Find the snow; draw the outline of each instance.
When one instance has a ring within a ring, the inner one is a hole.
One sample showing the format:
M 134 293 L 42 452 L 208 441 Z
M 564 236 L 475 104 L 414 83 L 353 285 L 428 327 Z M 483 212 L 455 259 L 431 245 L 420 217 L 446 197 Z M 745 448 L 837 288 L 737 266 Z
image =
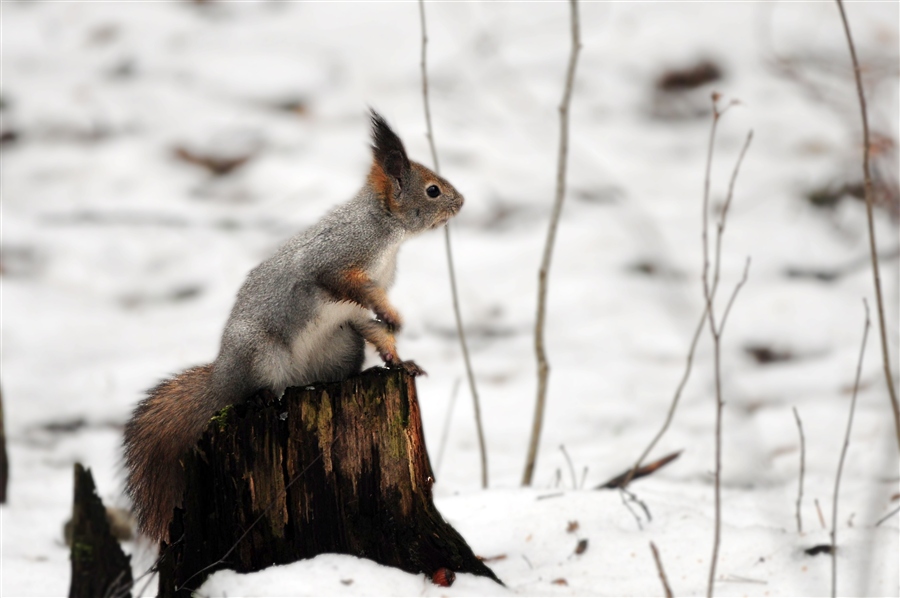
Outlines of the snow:
M 533 332 L 537 274 L 555 182 L 559 103 L 569 46 L 566 3 L 428 3 L 432 114 L 443 173 L 468 199 L 452 228 L 460 298 L 481 397 L 490 468 L 490 489 L 482 491 L 473 417 L 449 297 L 442 234 L 422 235 L 402 250 L 392 299 L 406 321 L 398 349 L 430 372 L 418 383 L 426 436 L 435 465 L 445 421 L 452 424 L 435 485 L 437 507 L 483 557 L 508 587 L 462 574 L 451 588 L 350 556 L 328 555 L 248 575 L 218 572 L 197 595 L 661 595 L 648 543 L 656 543 L 676 595 L 705 594 L 713 538 L 714 392 L 711 343 L 705 334 L 675 420 L 651 458 L 684 448 L 680 459 L 631 487 L 653 518 L 615 492 L 589 490 L 629 467 L 658 430 L 683 370 L 686 351 L 702 309 L 700 220 L 709 115 L 693 116 L 714 89 L 740 102 L 721 119 L 713 169 L 712 204 L 721 203 L 744 136 L 754 129 L 725 232 L 719 313 L 750 255 L 750 278 L 735 302 L 722 343 L 724 415 L 722 539 L 716 595 L 828 595 L 831 558 L 805 555 L 803 549 L 830 541 L 817 516 L 816 499 L 829 526 L 833 487 L 862 332 L 864 296 L 874 308 L 871 271 L 861 267 L 831 282 L 787 277 L 787 268 L 838 269 L 868 256 L 864 206 L 847 197 L 831 209 L 815 208 L 803 197 L 813 189 L 859 180 L 860 127 L 849 61 L 837 10 L 831 3 L 583 3 L 581 9 L 583 45 L 573 102 L 568 195 L 555 248 L 548 308 L 549 398 L 534 488 L 519 488 L 535 395 Z M 3 2 L 2 10 L 2 127 L 21 136 L 2 147 L 2 388 L 11 467 L 8 502 L 0 508 L 3 596 L 66 595 L 70 567 L 61 529 L 71 510 L 73 462 L 90 466 L 105 504 L 124 506 L 120 465 L 121 428 L 143 391 L 168 374 L 213 358 L 231 302 L 246 272 L 295 232 L 356 191 L 368 167 L 366 105 L 378 108 L 401 134 L 413 159 L 430 164 L 419 82 L 419 17 L 416 3 Z M 838 594 L 896 595 L 900 592 L 898 516 L 873 526 L 898 505 L 898 467 L 877 331 L 871 330 L 839 504 Z M 899 12 L 897 3 L 855 2 L 846 5 L 867 78 L 872 130 L 894 142 L 875 164 L 897 183 Z M 725 78 L 673 102 L 655 95 L 652 82 L 664 69 L 688 66 L 701 58 L 719 63 Z M 176 147 L 226 156 L 254 153 L 248 164 L 218 178 L 173 156 Z M 881 270 L 895 374 L 900 296 L 897 257 L 884 259 Z M 802 534 L 794 524 L 800 447 L 791 407 L 798 409 L 807 435 Z M 900 243 L 897 221 L 877 208 L 876 237 L 886 254 Z M 790 353 L 791 360 L 760 365 L 744 349 L 753 345 Z M 130 541 L 137 575 L 154 561 L 149 547 Z M 795 81 L 776 72 L 778 58 L 793 60 Z M 46 425 L 81 421 L 66 433 Z M 635 271 L 637 264 L 653 265 L 654 276 Z M 580 539 L 589 540 L 584 554 L 573 554 Z M 574 483 L 561 445 L 574 463 Z

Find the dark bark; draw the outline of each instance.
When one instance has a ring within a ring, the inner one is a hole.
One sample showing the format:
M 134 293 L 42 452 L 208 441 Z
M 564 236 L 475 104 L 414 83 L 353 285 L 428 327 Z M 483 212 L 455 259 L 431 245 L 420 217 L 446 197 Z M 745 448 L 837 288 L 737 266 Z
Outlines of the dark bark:
M 463 538 L 440 516 L 432 501 L 433 475 L 424 442 L 414 379 L 402 370 L 375 368 L 342 382 L 288 389 L 280 402 L 266 392 L 218 414 L 185 463 L 187 484 L 183 510 L 177 508 L 171 529 L 172 546 L 163 545 L 164 555 L 160 564 L 160 596 L 187 596 L 213 571 L 226 568 L 245 573 L 326 553 L 349 554 L 430 577 L 441 568 L 499 579 L 475 556 Z
M 7 488 L 9 468 L 6 446 L 5 427 L 3 414 L 2 393 L 0 393 L 0 504 L 6 503 Z
M 71 552 L 72 574 L 69 598 L 95 598 L 100 597 L 119 598 L 130 597 L 133 583 L 129 556 L 124 554 L 118 542 L 111 533 L 105 508 L 97 494 L 92 474 L 79 463 L 75 463 L 74 500 L 72 522 L 72 537 Z

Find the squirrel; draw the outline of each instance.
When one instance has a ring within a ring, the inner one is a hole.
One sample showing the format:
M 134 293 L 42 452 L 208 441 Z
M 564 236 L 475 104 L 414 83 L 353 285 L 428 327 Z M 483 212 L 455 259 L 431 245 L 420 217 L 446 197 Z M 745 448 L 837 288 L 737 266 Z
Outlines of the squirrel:
M 243 401 L 265 388 L 280 397 L 287 387 L 342 380 L 362 370 L 365 340 L 372 344 L 386 365 L 402 368 L 413 376 L 425 373 L 418 365 L 398 357 L 394 335 L 403 325 L 400 315 L 387 299 L 386 291 L 393 282 L 399 245 L 415 234 L 443 225 L 460 210 L 465 199 L 449 182 L 421 164 L 409 160 L 401 140 L 378 113 L 370 109 L 373 161 L 365 185 L 351 200 L 334 209 L 311 228 L 294 236 L 267 260 L 251 270 L 239 291 L 223 332 L 219 353 L 212 363 L 191 368 L 151 388 L 135 410 L 123 433 L 127 493 L 131 497 L 140 533 L 156 541 L 168 541 L 168 529 L 175 507 L 180 505 L 185 484 L 181 459 L 202 435 L 211 417 L 224 407 Z

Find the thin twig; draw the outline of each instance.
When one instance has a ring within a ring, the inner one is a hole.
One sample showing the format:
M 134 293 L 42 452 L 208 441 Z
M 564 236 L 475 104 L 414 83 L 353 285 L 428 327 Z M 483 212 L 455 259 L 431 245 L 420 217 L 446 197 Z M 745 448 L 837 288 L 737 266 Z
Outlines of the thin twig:
M 620 496 L 622 503 L 630 513 L 631 513 L 635 520 L 639 530 L 642 531 L 643 527 L 640 517 L 638 515 L 631 506 L 628 501 L 628 492 L 623 488 L 619 488 L 620 492 Z
M 750 265 L 751 265 L 751 258 L 748 256 L 745 261 L 745 265 L 741 279 L 736 285 L 732 292 L 717 328 L 717 336 L 721 339 L 728 316 L 730 313 L 734 302 L 739 292 L 746 282 L 748 278 Z
M 817 498 L 813 500 L 816 508 L 819 521 L 822 529 L 827 530 L 827 525 L 825 521 L 824 516 L 822 512 L 820 504 Z
M 648 507 L 644 501 L 639 498 L 636 494 L 624 488 L 620 488 L 620 493 L 626 496 L 633 502 L 639 505 L 647 518 L 648 522 L 652 522 L 652 515 Z
M 444 226 L 445 254 L 446 253 L 454 314 L 468 381 L 473 400 L 475 420 L 480 452 L 481 466 L 481 480 L 483 489 L 488 487 L 488 473 L 487 454 L 480 408 L 480 402 L 461 316 L 452 252 L 449 223 Z M 440 174 L 440 169 L 431 120 L 427 70 L 427 45 L 428 41 L 425 15 L 424 0 L 419 0 L 419 8 L 422 38 L 421 55 L 422 90 L 427 132 L 435 172 Z
M 536 498 L 536 500 L 544 500 L 557 498 L 562 497 L 567 495 L 564 491 L 562 492 L 556 492 L 551 494 L 541 495 Z M 556 486 L 558 486 L 558 483 L 560 471 L 561 470 L 557 469 L 557 482 Z
M 879 520 L 875 525 L 876 528 L 886 521 L 899 512 L 900 512 L 900 507 L 897 507 L 890 512 Z
M 799 434 L 800 440 L 800 461 L 799 484 L 796 505 L 796 511 L 797 529 L 798 533 L 802 533 L 803 529 L 802 522 L 802 506 L 803 490 L 805 471 L 805 438 L 800 417 L 796 407 L 792 407 Z
M 722 418 L 724 403 L 721 390 L 721 361 L 719 337 L 711 309 L 707 309 L 714 345 L 714 358 L 716 401 L 715 442 L 714 512 L 714 537 L 707 592 L 707 597 L 711 598 L 713 593 L 721 533 L 721 460 Z
M 661 560 L 659 553 L 655 545 L 651 540 L 650 546 L 656 565 L 659 576 L 663 586 L 666 598 L 672 598 L 673 594 L 669 585 Z
M 715 466 L 714 489 L 714 532 L 713 549 L 710 564 L 707 592 L 707 597 L 712 598 L 714 587 L 721 533 L 721 429 L 723 405 L 721 390 L 720 345 L 714 311 L 714 299 L 713 290 L 718 288 L 720 270 L 719 257 L 720 243 L 715 244 L 717 252 L 712 287 L 709 280 L 709 270 L 710 266 L 708 237 L 709 201 L 711 177 L 711 170 L 717 124 L 721 114 L 717 108 L 718 94 L 714 93 L 712 97 L 713 105 L 713 121 L 710 133 L 702 205 L 702 229 L 703 263 L 702 277 L 703 289 L 706 306 L 706 314 L 714 346 L 714 364 L 716 409 L 715 426 Z M 719 228 L 719 238 L 723 229 Z
M 158 571 L 158 566 L 173 548 L 184 540 L 184 535 L 182 534 L 179 538 L 170 544 L 167 545 L 165 549 L 161 551 L 154 563 L 140 575 L 133 580 L 133 586 L 136 586 L 137 582 L 146 577 L 147 579 L 141 589 L 137 592 L 136 596 L 144 596 L 147 588 L 153 580 L 155 575 Z
M 131 590 L 133 586 L 133 581 L 125 581 L 125 571 L 120 571 L 114 579 L 108 585 L 104 593 L 104 598 L 123 598 L 130 595 Z
M 831 592 L 832 598 L 836 598 L 837 572 L 837 526 L 839 490 L 843 467 L 850 440 L 851 431 L 856 404 L 863 361 L 868 334 L 870 326 L 869 309 L 867 302 L 863 299 L 865 310 L 865 320 L 863 337 L 858 360 L 846 431 L 836 474 L 832 508 L 832 518 L 831 541 L 832 546 L 831 557 L 832 564 L 831 581 Z
M 861 71 L 842 0 L 836 0 L 846 36 L 852 61 L 858 95 L 862 121 L 863 135 L 863 159 L 864 191 L 867 215 L 870 251 L 882 349 L 882 361 L 894 418 L 896 436 L 899 450 L 900 450 L 900 408 L 891 367 L 882 295 L 877 246 L 875 235 L 873 208 L 873 187 L 869 163 L 870 151 L 870 137 L 865 96 L 861 76 Z
M 635 475 L 658 442 L 669 428 L 683 391 L 690 377 L 696 347 L 708 316 L 711 303 L 706 303 L 695 330 L 686 359 L 685 369 L 672 399 L 665 421 L 660 429 L 637 460 L 628 475 L 621 484 L 626 487 L 632 481 Z M 717 228 L 718 236 L 717 251 L 721 251 L 721 239 L 723 235 L 728 212 L 733 197 L 735 182 L 745 155 L 753 136 L 752 130 L 748 135 L 731 176 L 728 193 Z M 718 120 L 734 103 L 730 103 L 724 110 L 714 112 L 714 120 L 710 138 L 710 145 L 708 154 L 704 187 L 704 215 L 708 209 L 709 186 L 712 155 L 712 145 Z M 717 270 L 710 291 L 711 297 L 715 297 L 717 291 L 719 278 Z M 708 259 L 704 257 L 704 281 L 708 270 Z M 704 247 L 706 247 L 706 237 L 704 237 Z
M 715 321 L 713 301 L 716 295 L 720 274 L 720 265 L 718 259 L 715 264 L 712 283 L 710 286 L 709 277 L 710 259 L 709 261 L 708 225 L 711 176 L 711 170 L 718 122 L 721 118 L 732 106 L 736 105 L 737 101 L 733 101 L 720 111 L 718 107 L 719 94 L 715 91 L 712 95 L 713 120 L 710 132 L 704 182 L 704 186 L 702 206 L 702 222 L 703 266 L 702 279 L 704 287 L 704 297 L 706 301 L 706 316 L 711 323 Z M 731 202 L 731 192 L 730 190 L 720 220 L 717 224 L 717 231 L 716 256 L 720 255 L 721 247 L 721 242 L 728 210 Z M 745 152 L 752 138 L 752 131 L 751 131 L 739 157 L 732 175 L 732 182 L 736 179 L 737 171 L 740 167 Z
M 442 462 L 451 425 L 452 417 L 461 381 L 458 377 L 454 383 L 450 400 L 445 417 L 444 424 L 440 441 L 434 469 L 436 478 L 440 473 Z
M 721 254 L 721 245 L 727 220 L 727 216 L 733 199 L 735 183 L 745 156 L 753 138 L 753 130 L 749 131 L 734 168 L 731 177 L 726 198 L 717 225 L 716 252 L 717 257 Z M 719 278 L 719 262 L 717 261 L 714 279 L 714 287 L 718 284 Z
M 422 88 L 423 100 L 426 124 L 427 129 L 426 133 L 432 156 L 435 172 L 439 174 L 440 170 L 438 156 L 435 145 L 431 120 L 429 93 L 429 82 L 427 74 L 427 47 L 428 41 L 425 14 L 424 0 L 419 0 L 418 4 L 419 8 L 421 33 L 421 55 L 420 66 L 422 77 Z
M 665 420 L 660 429 L 637 460 L 626 478 L 622 482 L 621 487 L 627 487 L 633 479 L 653 449 L 668 429 L 672 421 L 683 391 L 690 377 L 695 351 L 706 320 L 707 311 L 705 306 L 694 333 L 686 359 L 685 369 L 673 397 Z
M 727 319 L 737 295 L 747 280 L 751 258 L 747 258 L 742 278 L 735 287 L 727 303 L 721 319 L 717 324 L 714 309 L 714 302 L 720 279 L 722 242 L 729 209 L 732 201 L 735 181 L 744 157 L 753 137 L 752 130 L 748 135 L 734 168 L 729 185 L 728 194 L 720 217 L 716 225 L 716 235 L 712 282 L 709 275 L 710 263 L 708 234 L 709 204 L 712 160 L 714 152 L 716 130 L 719 119 L 736 102 L 732 101 L 722 111 L 718 109 L 719 93 L 713 93 L 712 97 L 713 119 L 710 134 L 704 183 L 702 223 L 703 267 L 702 283 L 706 308 L 705 312 L 713 342 L 716 409 L 715 433 L 714 524 L 714 535 L 707 590 L 707 597 L 712 598 L 715 581 L 715 575 L 721 538 L 721 478 L 722 456 L 722 418 L 724 406 L 722 395 L 721 354 L 721 339 Z
M 577 491 L 577 480 L 573 463 L 564 445 L 560 445 L 560 449 L 564 456 L 567 462 L 571 477 L 572 481 L 572 489 Z
M 563 97 L 559 107 L 560 117 L 560 138 L 557 171 L 556 191 L 539 276 L 538 303 L 535 330 L 535 347 L 538 369 L 538 384 L 534 418 L 522 481 L 522 486 L 531 486 L 543 422 L 543 418 L 550 367 L 546 355 L 544 345 L 544 328 L 548 279 L 555 238 L 565 193 L 568 150 L 569 110 L 573 88 L 578 55 L 581 48 L 578 9 L 578 0 L 570 0 L 572 42 Z

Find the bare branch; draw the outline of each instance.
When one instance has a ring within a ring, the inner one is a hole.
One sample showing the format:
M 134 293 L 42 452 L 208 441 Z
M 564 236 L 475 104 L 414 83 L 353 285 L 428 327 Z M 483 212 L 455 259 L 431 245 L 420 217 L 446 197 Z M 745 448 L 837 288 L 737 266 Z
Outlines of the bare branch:
M 578 56 L 581 48 L 578 9 L 578 0 L 570 0 L 572 42 L 563 97 L 559 107 L 560 117 L 560 136 L 556 190 L 546 242 L 539 274 L 539 284 L 537 314 L 535 330 L 535 348 L 538 367 L 538 385 L 534 419 L 522 482 L 522 486 L 531 486 L 543 421 L 550 367 L 546 356 L 544 344 L 544 328 L 546 309 L 547 286 L 555 238 L 565 193 L 568 150 L 569 112 Z
M 748 278 L 750 257 L 746 262 L 742 277 L 731 294 L 720 322 L 715 321 L 714 300 L 717 293 L 720 279 L 722 240 L 729 210 L 734 194 L 735 183 L 742 163 L 753 137 L 752 130 L 748 135 L 733 170 L 725 203 L 717 227 L 712 282 L 710 278 L 709 220 L 709 205 L 712 163 L 718 122 L 722 115 L 737 102 L 732 101 L 721 111 L 718 107 L 719 94 L 715 92 L 712 96 L 713 118 L 709 139 L 704 181 L 702 208 L 702 234 L 703 258 L 702 281 L 705 307 L 692 340 L 686 361 L 686 368 L 675 394 L 663 425 L 622 483 L 623 488 L 633 479 L 643 462 L 669 427 L 683 390 L 690 375 L 695 350 L 705 322 L 708 322 L 713 341 L 716 397 L 716 418 L 715 439 L 716 449 L 715 484 L 715 525 L 712 557 L 709 574 L 707 595 L 711 597 L 713 592 L 721 533 L 721 448 L 723 400 L 722 396 L 720 339 L 735 299 Z
M 462 320 L 453 260 L 449 224 L 444 226 L 444 236 L 454 314 L 468 381 L 473 400 L 476 428 L 479 444 L 481 463 L 481 479 L 483 488 L 488 488 L 488 473 L 487 454 L 482 422 L 479 397 L 476 385 Z M 422 90 L 428 138 L 435 171 L 440 174 L 439 162 L 434 139 L 428 90 L 427 61 L 427 32 L 425 16 L 424 0 L 419 0 L 419 8 L 422 38 L 421 55 Z
M 803 488 L 805 472 L 805 438 L 801 421 L 796 407 L 792 407 L 800 438 L 800 466 L 798 494 L 796 504 L 796 516 L 798 533 L 802 533 L 803 529 L 802 524 L 802 508 Z
M 717 126 L 721 115 L 717 107 L 719 93 L 712 93 L 713 120 L 710 131 L 704 181 L 702 208 L 702 240 L 703 258 L 702 279 L 704 295 L 706 306 L 705 315 L 711 322 L 715 322 L 712 299 L 714 295 L 714 289 L 710 289 L 709 276 L 709 270 L 710 266 L 708 234 L 709 202 L 711 179 L 711 172 Z M 714 280 L 718 281 L 717 275 Z
M 707 594 L 708 598 L 712 598 L 721 534 L 721 497 L 722 433 L 722 415 L 724 404 L 722 396 L 721 373 L 721 345 L 720 341 L 727 319 L 737 295 L 746 282 L 751 261 L 749 256 L 745 264 L 742 278 L 737 284 L 727 304 L 721 320 L 717 326 L 712 316 L 711 311 L 707 310 L 714 347 L 714 358 L 716 401 L 715 448 L 716 457 L 714 486 L 715 500 L 715 518 L 713 551 L 711 560 Z M 721 259 L 720 248 L 721 244 L 717 241 L 716 266 L 717 278 Z M 712 298 L 708 298 L 708 304 L 712 305 Z
M 734 194 L 734 190 L 737 178 L 743 161 L 754 135 L 752 129 L 748 134 L 732 173 L 729 183 L 728 191 L 725 202 L 722 209 L 717 231 L 720 236 L 723 234 L 728 214 Z
M 858 392 L 865 349 L 870 326 L 869 309 L 867 302 L 863 299 L 865 310 L 865 316 L 864 331 L 857 366 L 846 431 L 838 465 L 833 496 L 831 540 L 832 547 L 831 556 L 832 565 L 831 586 L 831 592 L 832 598 L 836 597 L 837 573 L 837 564 L 836 560 L 837 550 L 837 525 L 839 490 L 843 466 L 848 448 Z
M 721 378 L 721 368 L 720 339 L 711 310 L 707 310 L 710 328 L 714 344 L 714 360 L 716 403 L 715 439 L 715 467 L 714 490 L 714 540 L 708 582 L 707 597 L 711 598 L 713 594 L 719 547 L 721 535 L 721 463 L 722 415 L 724 404 L 722 397 Z M 707 304 L 711 305 L 712 299 L 707 296 Z
M 864 191 L 867 215 L 870 250 L 881 341 L 883 366 L 893 412 L 898 448 L 900 450 L 900 407 L 891 367 L 882 295 L 877 246 L 874 227 L 873 201 L 873 187 L 869 161 L 871 147 L 865 96 L 861 76 L 861 71 L 842 0 L 836 0 L 846 36 L 853 66 L 861 114 L 863 133 L 863 159 Z
M 742 278 L 735 287 L 727 303 L 721 320 L 717 323 L 714 312 L 714 302 L 720 279 L 722 242 L 728 210 L 732 201 L 734 186 L 742 161 L 752 139 L 752 130 L 748 136 L 733 170 L 725 205 L 717 227 L 712 284 L 709 279 L 710 259 L 709 261 L 708 224 L 710 175 L 717 122 L 726 110 L 737 103 L 732 100 L 723 111 L 719 111 L 717 105 L 720 96 L 716 93 L 712 94 L 713 116 L 704 185 L 702 235 L 704 261 L 703 274 L 703 289 L 706 306 L 706 315 L 713 343 L 716 408 L 715 436 L 714 521 L 714 535 L 707 590 L 707 597 L 712 598 L 721 537 L 721 477 L 722 455 L 722 417 L 724 406 L 722 393 L 721 356 L 721 337 L 735 299 L 747 280 L 751 258 L 747 258 Z
M 753 138 L 753 132 L 751 129 L 748 134 L 732 173 L 725 202 L 723 206 L 719 220 L 717 224 L 716 247 L 716 256 L 721 255 L 721 246 L 727 219 L 728 212 L 731 205 L 734 193 L 734 189 L 738 174 L 746 153 Z M 720 275 L 720 263 L 717 258 L 713 280 L 712 294 L 713 298 L 717 289 Z
M 662 582 L 666 598 L 672 598 L 673 594 L 670 587 L 665 573 L 663 567 L 658 550 L 654 543 L 651 540 L 650 546 L 661 582 Z
M 718 325 L 716 333 L 719 338 L 723 334 L 726 322 L 734 302 L 739 292 L 746 282 L 748 278 L 749 270 L 751 263 L 751 259 L 748 255 L 746 259 L 745 264 L 741 280 L 736 285 L 730 297 L 725 309 L 721 320 Z

